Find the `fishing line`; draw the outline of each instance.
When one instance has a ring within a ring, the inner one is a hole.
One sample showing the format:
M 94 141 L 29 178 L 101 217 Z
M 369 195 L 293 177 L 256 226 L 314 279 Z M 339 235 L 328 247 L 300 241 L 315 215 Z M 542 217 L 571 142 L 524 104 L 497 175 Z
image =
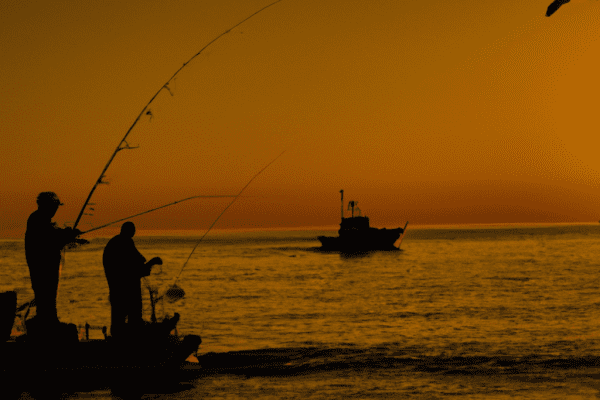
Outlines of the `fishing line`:
M 164 295 L 157 297 L 156 300 L 160 300 L 166 295 L 168 299 L 173 301 L 185 297 L 185 292 L 178 286 L 176 284 L 183 271 L 187 265 L 191 257 L 204 238 L 210 231 L 221 217 L 227 210 L 241 195 L 244 191 L 251 183 L 258 176 L 278 159 L 286 151 L 284 150 L 250 179 L 247 183 L 227 206 L 219 215 L 196 244 L 185 261 L 179 273 L 176 277 L 171 287 L 166 291 Z

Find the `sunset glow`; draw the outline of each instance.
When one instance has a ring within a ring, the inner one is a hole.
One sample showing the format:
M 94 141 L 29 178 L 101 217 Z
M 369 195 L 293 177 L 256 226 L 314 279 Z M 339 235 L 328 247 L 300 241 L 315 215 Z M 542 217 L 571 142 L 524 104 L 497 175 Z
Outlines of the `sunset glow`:
M 549 18 L 544 16 L 549 1 L 458 2 L 372 1 L 306 1 L 282 0 L 221 38 L 191 63 L 157 96 L 126 142 L 137 149 L 120 151 L 105 175 L 110 185 L 100 185 L 91 201 L 96 209 L 79 224 L 83 230 L 194 195 L 235 195 L 262 168 L 284 150 L 284 156 L 261 174 L 219 221 L 216 228 L 250 229 L 334 226 L 339 223 L 341 188 L 378 227 L 437 224 L 597 222 L 600 218 L 600 161 L 597 155 L 600 40 L 600 2 L 589 0 L 572 0 Z M 54 219 L 60 224 L 73 223 L 110 155 L 142 109 L 172 74 L 212 39 L 270 2 L 206 1 L 171 4 L 130 1 L 122 3 L 22 2 L 9 0 L 1 6 L 0 110 L 0 237 L 23 237 L 27 216 L 36 209 L 35 198 L 40 191 L 55 191 L 64 203 Z M 200 230 L 208 228 L 232 199 L 192 200 L 134 219 L 139 230 Z

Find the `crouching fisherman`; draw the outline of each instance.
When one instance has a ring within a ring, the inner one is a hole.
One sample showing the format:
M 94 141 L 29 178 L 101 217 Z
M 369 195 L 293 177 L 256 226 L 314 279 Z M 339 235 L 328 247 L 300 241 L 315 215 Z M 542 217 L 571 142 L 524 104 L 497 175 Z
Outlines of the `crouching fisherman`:
M 108 284 L 111 307 L 111 327 L 110 331 L 113 338 L 119 338 L 134 337 L 140 333 L 144 335 L 150 331 L 144 329 L 146 325 L 142 318 L 142 307 L 141 278 L 149 275 L 153 265 L 162 265 L 162 260 L 157 256 L 147 262 L 145 257 L 138 251 L 133 240 L 135 233 L 135 225 L 128 221 L 122 225 L 120 233 L 108 241 L 103 253 L 103 264 Z M 175 313 L 175 317 L 163 323 L 160 332 L 167 335 L 176 325 L 179 315 Z
M 85 244 L 86 240 L 76 238 L 82 233 L 78 230 L 71 228 L 59 228 L 52 219 L 62 203 L 54 192 L 43 192 L 38 195 L 37 200 L 38 209 L 31 214 L 27 222 L 27 229 L 25 235 L 25 250 L 27 263 L 29 268 L 32 287 L 35 296 L 36 316 L 27 321 L 27 336 L 33 340 L 47 339 L 52 340 L 60 339 L 77 341 L 77 329 L 74 324 L 59 323 L 56 302 L 59 280 L 61 257 L 62 248 L 71 243 Z

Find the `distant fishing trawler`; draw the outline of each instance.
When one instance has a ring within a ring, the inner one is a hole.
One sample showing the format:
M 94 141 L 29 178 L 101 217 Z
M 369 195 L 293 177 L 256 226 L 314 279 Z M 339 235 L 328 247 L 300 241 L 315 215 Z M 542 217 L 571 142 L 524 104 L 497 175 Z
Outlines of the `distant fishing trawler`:
M 387 229 L 385 228 L 380 229 L 370 227 L 368 217 L 359 215 L 361 214 L 356 201 L 348 201 L 348 207 L 352 213 L 350 218 L 344 218 L 344 209 L 343 190 L 341 190 L 341 219 L 340 228 L 338 231 L 339 237 L 317 236 L 322 245 L 321 249 L 331 251 L 355 252 L 377 250 L 395 250 L 399 249 L 400 244 L 396 248 L 395 243 L 400 239 L 400 243 L 409 221 L 407 221 L 404 228 Z M 355 206 L 359 216 L 354 216 L 355 210 Z

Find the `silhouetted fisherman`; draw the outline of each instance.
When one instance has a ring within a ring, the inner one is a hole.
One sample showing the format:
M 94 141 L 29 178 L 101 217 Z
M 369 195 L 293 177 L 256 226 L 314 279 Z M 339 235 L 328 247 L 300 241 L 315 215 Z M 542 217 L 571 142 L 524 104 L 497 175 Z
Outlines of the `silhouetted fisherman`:
M 47 333 L 52 333 L 59 325 L 57 314 L 56 302 L 59 280 L 61 256 L 61 252 L 65 245 L 73 242 L 81 244 L 88 242 L 83 239 L 75 239 L 82 232 L 72 228 L 59 228 L 52 220 L 62 202 L 54 192 L 41 192 L 37 198 L 38 209 L 29 216 L 25 236 L 25 248 L 26 258 L 30 273 L 32 287 L 34 292 L 37 310 L 35 320 L 31 325 L 36 332 L 27 332 L 35 335 L 38 331 L 41 336 Z
M 135 233 L 135 225 L 131 222 L 126 222 L 122 225 L 120 234 L 113 237 L 107 244 L 103 253 L 103 263 L 109 287 L 111 308 L 111 336 L 116 337 L 121 336 L 128 331 L 137 331 L 143 326 L 142 311 L 141 278 L 150 274 L 152 265 L 162 265 L 162 260 L 157 256 L 147 262 L 145 257 L 138 251 L 133 240 Z
M 547 10 L 546 15 L 548 17 L 555 13 L 563 4 L 570 2 L 570 0 L 554 0 L 549 6 Z

